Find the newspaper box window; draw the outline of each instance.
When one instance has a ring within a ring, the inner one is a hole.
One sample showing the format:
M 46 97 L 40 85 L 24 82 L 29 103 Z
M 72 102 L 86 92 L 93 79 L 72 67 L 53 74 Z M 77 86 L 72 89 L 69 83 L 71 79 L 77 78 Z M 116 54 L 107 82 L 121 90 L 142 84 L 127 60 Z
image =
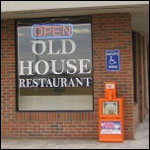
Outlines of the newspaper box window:
M 107 102 L 103 102 L 103 110 L 102 108 L 103 112 L 103 115 L 118 115 L 118 102 L 109 102 L 105 101 Z
M 18 64 L 18 110 L 21 111 L 72 111 L 93 110 L 92 78 L 92 58 L 91 23 L 91 17 L 73 17 L 71 18 L 61 18 L 22 20 L 18 20 L 17 23 Z

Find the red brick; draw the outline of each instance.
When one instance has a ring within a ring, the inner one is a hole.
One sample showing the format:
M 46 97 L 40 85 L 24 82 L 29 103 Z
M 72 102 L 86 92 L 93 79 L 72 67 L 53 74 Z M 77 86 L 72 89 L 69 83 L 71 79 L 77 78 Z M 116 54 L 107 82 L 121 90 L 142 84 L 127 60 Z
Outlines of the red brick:
M 1 125 L 2 133 L 2 137 L 12 137 L 45 138 L 57 139 L 58 138 L 65 139 L 63 138 L 76 139 L 97 139 L 97 121 L 98 117 L 97 112 L 97 101 L 99 97 L 104 97 L 104 82 L 114 80 L 117 84 L 117 95 L 124 98 L 124 104 L 125 108 L 124 112 L 125 128 L 125 139 L 133 139 L 134 135 L 133 126 L 133 83 L 132 60 L 132 50 L 131 27 L 131 18 L 129 14 L 125 13 L 119 14 L 98 14 L 92 16 L 92 29 L 93 51 L 93 72 L 94 80 L 93 78 L 94 98 L 94 112 L 62 112 L 64 113 L 56 112 L 16 112 L 16 95 L 15 91 L 16 86 L 15 71 L 16 68 L 15 63 L 15 33 L 14 28 L 15 24 L 14 20 L 3 20 L 1 24 L 1 39 L 2 37 L 1 43 L 2 47 L 1 51 L 2 55 L 1 66 L 1 76 L 2 74 L 1 83 L 2 81 L 1 87 L 2 119 Z M 121 54 L 121 70 L 118 72 L 106 72 L 105 67 L 105 50 L 110 49 L 115 49 L 119 47 Z M 9 125 L 6 128 L 5 125 Z

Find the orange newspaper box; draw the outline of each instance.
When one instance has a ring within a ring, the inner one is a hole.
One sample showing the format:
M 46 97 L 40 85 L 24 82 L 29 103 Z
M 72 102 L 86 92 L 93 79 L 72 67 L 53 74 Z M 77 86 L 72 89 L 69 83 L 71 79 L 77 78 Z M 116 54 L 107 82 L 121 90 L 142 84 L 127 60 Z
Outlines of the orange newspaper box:
M 105 85 L 105 98 L 100 98 L 98 101 L 98 131 L 99 141 L 104 142 L 123 142 L 124 138 L 124 131 L 123 126 L 124 128 L 123 121 L 123 99 L 121 98 L 116 98 L 116 83 L 114 82 L 106 82 Z

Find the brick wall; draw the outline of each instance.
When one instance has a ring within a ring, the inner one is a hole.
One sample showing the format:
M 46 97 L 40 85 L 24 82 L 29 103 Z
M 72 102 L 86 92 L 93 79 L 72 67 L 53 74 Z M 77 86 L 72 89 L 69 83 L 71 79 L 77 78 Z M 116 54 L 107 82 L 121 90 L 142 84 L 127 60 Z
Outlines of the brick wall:
M 15 73 L 15 39 L 14 20 L 2 20 L 2 31 L 1 35 L 2 39 L 1 43 L 2 43 L 1 53 L 2 59 L 1 73 L 2 77 L 1 80 L 2 81 L 1 88 L 1 101 L 2 105 L 1 110 L 1 127 L 2 131 L 1 136 L 4 137 L 26 137 L 30 138 L 34 137 L 39 138 L 63 138 L 92 139 L 97 139 L 97 109 L 98 111 L 97 101 L 99 97 L 104 97 L 104 81 L 117 81 L 117 97 L 124 97 L 124 109 L 125 139 L 133 139 L 133 87 L 132 64 L 132 52 L 131 29 L 131 20 L 130 15 L 125 13 L 126 14 L 107 14 L 93 15 L 92 23 L 93 37 L 92 36 L 93 44 L 93 67 L 94 75 L 93 73 L 94 81 L 94 112 L 16 112 L 16 95 L 15 91 L 16 86 Z M 105 67 L 105 49 L 120 49 L 121 57 L 121 70 L 118 72 L 106 72 Z
M 102 15 L 97 15 L 93 16 L 93 42 L 94 64 L 94 80 L 95 88 L 94 92 L 95 96 L 95 102 L 100 96 L 101 98 L 104 94 L 104 81 L 116 81 L 117 85 L 117 97 L 123 97 L 124 99 L 124 122 L 125 138 L 128 139 L 132 139 L 133 137 L 133 83 L 132 61 L 132 50 L 131 29 L 131 19 L 129 14 L 100 14 Z M 106 49 L 120 49 L 120 53 L 121 69 L 119 72 L 106 72 L 105 69 L 105 57 L 104 57 Z M 94 109 L 97 109 L 96 105 Z
M 147 51 L 146 47 L 144 46 L 145 40 L 143 36 L 138 32 L 135 32 L 135 55 L 136 59 L 134 60 L 135 62 L 136 67 L 135 68 L 137 84 L 136 87 L 136 91 L 137 103 L 135 103 L 134 108 L 134 123 L 135 129 L 138 126 L 139 122 L 143 122 L 144 120 L 144 119 L 148 113 L 147 104 L 147 102 L 146 102 L 148 98 L 146 95 L 147 91 L 146 86 L 147 79 L 146 78 L 146 63 L 147 59 L 144 56 Z

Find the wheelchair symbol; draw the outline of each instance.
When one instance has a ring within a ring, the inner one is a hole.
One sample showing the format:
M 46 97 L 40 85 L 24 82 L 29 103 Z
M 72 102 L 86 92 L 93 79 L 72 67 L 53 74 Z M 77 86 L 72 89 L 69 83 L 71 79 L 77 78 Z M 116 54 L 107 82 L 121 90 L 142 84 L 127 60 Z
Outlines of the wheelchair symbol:
M 114 65 L 118 63 L 112 58 L 114 56 L 110 56 L 109 63 L 110 65 Z

